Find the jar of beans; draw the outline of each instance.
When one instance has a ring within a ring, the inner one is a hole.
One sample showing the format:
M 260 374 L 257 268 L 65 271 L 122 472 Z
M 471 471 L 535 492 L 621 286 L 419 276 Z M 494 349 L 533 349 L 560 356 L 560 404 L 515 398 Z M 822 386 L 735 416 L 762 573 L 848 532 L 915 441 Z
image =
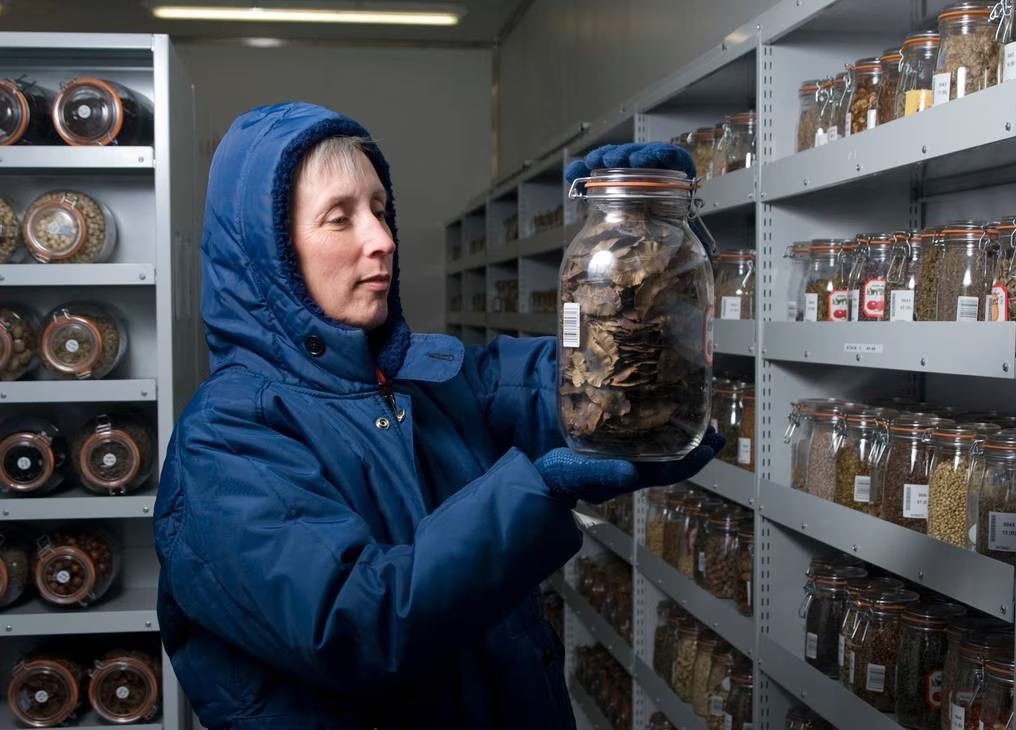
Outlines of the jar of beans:
M 53 91 L 23 77 L 15 79 L 0 79 L 0 144 L 5 146 L 18 144 L 45 145 L 61 144 L 61 140 L 53 127 L 50 112 L 54 96 Z
M 896 113 L 896 97 L 901 69 L 902 52 L 898 47 L 884 51 L 879 57 L 882 80 L 880 84 L 877 103 L 878 113 L 878 125 L 884 124 L 897 118 Z
M 53 124 L 61 138 L 69 145 L 148 145 L 152 143 L 154 129 L 152 104 L 145 96 L 115 81 L 84 77 L 74 79 L 64 84 L 53 104 Z
M 0 525 L 0 608 L 4 608 L 18 601 L 24 593 L 29 583 L 30 572 L 29 543 L 26 535 L 23 530 L 13 524 Z
M 1004 633 L 986 634 L 970 634 L 961 639 L 956 675 L 950 687 L 949 704 L 949 714 L 951 727 L 978 728 L 982 706 L 985 666 L 989 662 L 1008 661 L 1012 658 L 1014 635 L 1009 631 Z
M 935 319 L 939 321 L 976 321 L 985 319 L 985 301 L 992 282 L 988 280 L 990 273 L 995 271 L 998 254 L 998 245 L 979 223 L 962 222 L 948 225 L 939 230 L 935 243 L 939 253 L 937 272 Z M 926 273 L 922 265 L 921 274 Z
M 61 606 L 75 605 L 84 607 L 93 604 L 106 594 L 119 574 L 120 566 L 119 548 L 116 541 L 109 532 L 96 526 L 76 525 L 63 527 L 40 537 L 37 541 L 34 570 L 35 583 L 42 598 L 49 603 Z
M 814 147 L 816 134 L 819 130 L 820 104 L 818 97 L 819 86 L 821 80 L 817 79 L 803 81 L 800 85 L 798 93 L 799 101 L 799 115 L 797 127 L 797 139 L 795 151 L 800 152 Z
M 752 522 L 744 521 L 737 531 L 737 547 L 735 559 L 737 579 L 734 584 L 734 598 L 738 612 L 742 615 L 750 617 L 753 613 L 754 534 Z
M 901 631 L 901 616 L 905 610 L 919 601 L 919 596 L 915 591 L 898 590 L 880 594 L 871 600 L 871 606 L 861 617 L 857 630 L 860 635 L 854 660 L 854 693 L 880 711 L 891 712 L 895 709 L 895 683 Z
M 735 662 L 730 678 L 731 688 L 724 704 L 724 730 L 753 730 L 753 670 L 751 661 L 745 662 Z
M 847 586 L 850 579 L 863 578 L 868 573 L 864 568 L 830 566 L 817 569 L 812 576 L 812 586 L 805 610 L 805 661 L 830 677 L 835 678 L 838 674 L 839 637 L 846 609 Z
M 679 636 L 671 678 L 671 686 L 680 699 L 686 703 L 692 700 L 692 682 L 695 671 L 695 664 L 700 638 L 716 640 L 715 634 L 701 629 L 696 621 L 683 623 L 679 630 Z
M 881 502 L 881 518 L 907 528 L 923 533 L 927 531 L 929 470 L 931 453 L 930 440 L 934 428 L 953 424 L 946 419 L 924 416 L 900 415 L 890 420 L 888 430 L 888 445 L 880 452 L 874 467 L 873 485 L 876 492 L 876 500 Z
M 9 263 L 17 263 L 24 259 L 26 252 L 22 244 L 21 222 L 18 214 L 12 203 L 7 199 L 0 197 L 0 264 Z
M 902 56 L 899 81 L 895 101 L 895 113 L 897 119 L 914 114 L 932 107 L 934 98 L 934 78 L 939 50 L 940 38 L 938 31 L 920 31 L 908 35 L 902 44 L 901 51 Z
M 0 488 L 10 496 L 40 495 L 54 489 L 63 483 L 66 474 L 67 450 L 66 439 L 58 428 L 47 420 L 34 417 L 19 417 L 0 423 Z
M 718 511 L 711 515 L 705 527 L 705 567 L 703 578 L 703 587 L 718 599 L 734 599 L 738 581 L 738 569 L 736 561 L 738 532 L 745 523 L 745 515 L 741 510 Z
M 22 222 L 25 245 L 33 257 L 41 263 L 92 263 L 105 261 L 112 255 L 117 239 L 117 228 L 112 212 L 102 203 L 78 191 L 51 191 L 36 198 L 27 209 Z
M 714 656 L 717 652 L 721 655 L 729 655 L 730 649 L 729 645 L 713 632 L 708 632 L 699 638 L 692 677 L 691 698 L 690 704 L 694 713 L 700 717 L 705 718 L 708 712 L 709 680 Z
M 985 663 L 984 668 L 983 690 L 981 694 L 979 721 L 979 727 L 985 730 L 1011 730 L 1013 717 L 1014 679 L 1016 675 L 1016 664 L 1011 660 L 996 659 Z
M 878 125 L 878 102 L 882 73 L 882 66 L 878 57 L 858 59 L 849 69 L 850 77 L 850 96 L 848 104 L 846 125 L 849 129 L 849 134 L 857 134 Z
M 897 668 L 895 710 L 897 721 L 904 726 L 921 730 L 939 730 L 942 704 L 942 677 L 947 643 L 945 628 L 949 620 L 956 617 L 957 607 L 943 604 L 916 604 L 905 610 L 902 617 L 902 629 Z
M 709 179 L 713 176 L 712 165 L 716 139 L 714 127 L 703 127 L 695 130 L 692 135 L 693 149 L 693 156 L 696 168 L 696 178 L 703 181 Z
M 113 309 L 105 305 L 81 302 L 71 302 L 56 307 L 45 316 L 41 339 L 40 357 L 43 364 L 52 376 L 63 379 L 100 379 L 106 376 L 120 363 L 127 350 L 127 333 L 122 320 Z
M 812 416 L 812 428 L 808 446 L 806 481 L 805 492 L 833 502 L 836 494 L 837 478 L 836 470 L 838 453 L 843 444 L 843 436 L 847 415 L 857 409 L 846 404 L 838 404 L 829 406 L 818 406 Z
M 156 459 L 156 445 L 152 431 L 141 417 L 132 413 L 100 414 L 90 420 L 71 440 L 72 465 L 81 483 L 93 491 L 104 494 L 125 494 L 138 488 L 151 476 Z
M 965 0 L 948 5 L 938 16 L 938 27 L 940 42 L 935 74 L 933 79 L 934 105 L 960 98 L 998 83 L 999 55 L 999 45 L 996 40 L 998 29 L 998 18 L 994 17 L 995 0 Z
M 959 547 L 967 547 L 969 527 L 967 517 L 968 497 L 967 493 L 973 448 L 985 435 L 999 431 L 1000 427 L 994 424 L 983 423 L 979 424 L 960 424 L 938 428 L 932 434 L 932 455 L 930 467 L 927 535 Z
M 803 321 L 844 322 L 849 320 L 849 279 L 848 251 L 852 253 L 854 245 L 852 241 L 844 239 L 813 239 L 809 248 L 810 258 L 805 280 L 804 308 Z
M 755 252 L 750 249 L 741 249 L 722 252 L 716 257 L 714 265 L 715 280 L 714 284 L 715 302 L 715 311 L 722 320 L 752 320 L 755 316 L 754 302 L 755 298 Z
M 91 706 L 102 719 L 110 723 L 121 724 L 148 721 L 157 714 L 160 704 L 161 666 L 153 655 L 137 650 L 115 650 L 107 653 L 95 663 L 89 674 L 88 696 Z
M 984 466 L 976 498 L 969 494 L 967 521 L 976 526 L 971 537 L 977 552 L 1016 566 L 1016 433 L 1005 430 L 986 437 L 983 445 L 984 455 Z
M 12 670 L 7 693 L 8 707 L 17 720 L 31 727 L 57 727 L 73 720 L 84 704 L 85 697 L 84 684 L 87 677 L 82 666 L 70 658 L 54 653 L 37 653 L 18 662 Z
M 878 516 L 879 505 L 872 500 L 871 471 L 881 427 L 885 425 L 884 418 L 878 409 L 866 409 L 847 414 L 835 425 L 841 435 L 842 441 L 836 453 L 835 477 L 836 483 L 835 503 L 872 515 Z
M 38 341 L 37 337 L 38 325 L 36 315 L 28 310 L 18 306 L 0 306 L 0 380 L 9 381 L 19 379 L 34 369 L 38 363 Z

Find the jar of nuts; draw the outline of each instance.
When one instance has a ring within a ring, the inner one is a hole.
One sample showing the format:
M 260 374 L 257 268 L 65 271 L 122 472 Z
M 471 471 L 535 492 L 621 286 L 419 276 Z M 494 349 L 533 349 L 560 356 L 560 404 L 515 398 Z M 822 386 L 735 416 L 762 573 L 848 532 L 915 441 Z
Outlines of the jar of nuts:
M 703 572 L 704 588 L 717 598 L 724 599 L 734 598 L 739 578 L 736 558 L 737 554 L 737 538 L 739 530 L 744 526 L 746 515 L 740 510 L 717 511 L 711 515 L 705 527 L 705 568 Z
M 906 727 L 931 730 L 939 730 L 942 700 L 941 688 L 946 646 L 945 626 L 950 619 L 956 616 L 955 607 L 941 604 L 918 604 L 910 607 L 903 613 L 899 655 L 897 667 L 895 712 L 898 722 Z
M 983 445 L 984 455 L 984 467 L 975 500 L 971 494 L 968 499 L 968 523 L 975 526 L 970 536 L 977 552 L 1016 566 L 1016 432 L 1004 430 L 986 438 Z
M 119 315 L 107 305 L 79 302 L 71 302 L 59 306 L 50 311 L 44 319 L 45 325 L 42 332 L 40 354 L 42 362 L 51 375 L 64 379 L 100 379 L 109 374 L 122 360 L 127 348 L 127 332 Z
M 754 534 L 752 522 L 743 522 L 737 531 L 737 547 L 735 559 L 737 578 L 734 585 L 734 598 L 738 612 L 742 615 L 750 617 L 753 613 Z
M 38 349 L 37 334 L 38 322 L 36 316 L 25 308 L 14 306 L 0 306 L 0 380 L 8 381 L 19 379 L 36 367 L 38 363 L 37 353 Z
M 740 249 L 720 253 L 716 258 L 714 264 L 714 276 L 715 310 L 722 320 L 754 320 L 755 280 L 755 252 L 750 249 Z
M 81 483 L 93 491 L 104 494 L 125 494 L 136 489 L 146 482 L 152 473 L 156 458 L 156 443 L 151 429 L 138 414 L 122 412 L 95 416 L 71 440 L 71 463 Z
M 907 36 L 901 47 L 902 58 L 900 76 L 895 101 L 895 117 L 900 118 L 931 108 L 933 104 L 933 87 L 940 42 L 940 37 L 937 31 L 920 31 Z
M 959 424 L 936 429 L 932 435 L 932 456 L 929 468 L 930 472 L 927 534 L 950 544 L 964 548 L 968 546 L 967 497 L 968 479 L 971 463 L 972 449 L 985 435 L 1001 430 L 997 425 L 984 423 L 980 424 Z
M 799 115 L 797 127 L 796 153 L 815 147 L 816 134 L 819 130 L 820 105 L 818 97 L 819 86 L 821 80 L 817 79 L 803 81 L 798 90 L 799 103 Z
M 837 678 L 839 669 L 839 638 L 846 610 L 847 586 L 850 579 L 866 577 L 867 572 L 864 568 L 848 566 L 829 566 L 816 569 L 811 577 L 812 583 L 805 611 L 805 661 L 830 677 Z
M 0 489 L 10 496 L 37 495 L 51 491 L 63 483 L 66 474 L 67 446 L 65 437 L 55 425 L 46 420 L 34 417 L 17 417 L 0 424 Z
M 936 105 L 970 94 L 998 83 L 999 55 L 999 45 L 996 38 L 998 31 L 998 20 L 993 14 L 996 0 L 964 0 L 948 5 L 938 16 L 940 44 L 933 84 L 934 96 L 932 104 Z
M 71 658 L 60 654 L 37 652 L 17 662 L 12 671 L 7 690 L 8 707 L 17 720 L 31 727 L 56 727 L 71 721 L 85 703 L 84 684 L 86 677 L 83 667 Z
M 60 139 L 53 128 L 50 111 L 54 95 L 53 91 L 23 77 L 15 79 L 0 79 L 0 141 L 3 146 L 19 144 L 44 145 L 61 144 Z
M 88 698 L 92 707 L 101 718 L 110 723 L 121 724 L 148 721 L 156 715 L 160 707 L 161 666 L 154 656 L 146 652 L 135 650 L 114 650 L 107 653 L 97 661 L 89 672 Z
M 105 595 L 119 574 L 120 566 L 119 548 L 116 541 L 109 532 L 96 526 L 76 524 L 72 527 L 59 528 L 39 538 L 35 554 L 34 575 L 36 585 L 42 598 L 49 603 L 60 606 L 75 605 L 85 607 L 95 603 Z
M 1011 730 L 1013 718 L 1014 680 L 1016 676 L 1016 664 L 1011 660 L 996 659 L 984 663 L 983 690 L 980 695 L 979 727 L 985 730 Z
M 728 645 L 720 644 L 712 653 L 709 676 L 707 682 L 706 712 L 705 717 L 708 730 L 723 730 L 723 714 L 724 704 L 730 690 L 730 677 L 734 662 L 734 654 L 732 648 Z
M 754 110 L 728 116 L 725 121 L 723 136 L 716 145 L 713 161 L 713 175 L 717 176 L 752 167 L 756 162 L 755 145 L 756 123 L 756 115 Z
M 22 223 L 25 245 L 33 257 L 41 263 L 92 263 L 105 261 L 111 256 L 117 240 L 117 228 L 112 212 L 102 203 L 82 193 L 74 191 L 52 191 L 37 197 L 26 210 Z
M 7 199 L 0 197 L 0 264 L 9 263 L 18 263 L 24 259 L 26 252 L 22 244 L 22 238 L 20 218 L 12 203 Z
M 849 83 L 850 93 L 846 115 L 846 124 L 850 134 L 857 134 L 878 125 L 878 100 L 882 75 L 882 66 L 878 57 L 858 59 L 849 69 L 850 77 Z
M 844 322 L 849 320 L 849 291 L 848 280 L 850 269 L 848 263 L 848 252 L 852 253 L 854 249 L 854 242 L 843 239 L 813 239 L 810 244 L 809 251 L 810 257 L 805 280 L 804 311 L 802 319 L 806 321 L 835 322 Z
M 875 493 L 875 499 L 881 503 L 881 519 L 924 533 L 927 529 L 929 472 L 931 451 L 931 434 L 935 428 L 952 424 L 950 420 L 924 416 L 900 415 L 890 421 L 888 429 L 888 445 L 879 454 L 874 466 L 872 482 Z
M 83 77 L 74 79 L 64 84 L 53 104 L 52 119 L 58 134 L 68 145 L 152 145 L 154 125 L 153 109 L 150 101 L 141 94 L 115 81 Z
M 700 636 L 716 638 L 712 632 L 702 630 L 697 621 L 691 620 L 682 624 L 679 630 L 679 637 L 672 670 L 670 683 L 674 691 L 683 702 L 690 702 L 692 695 L 692 681 Z
M 16 602 L 23 594 L 29 582 L 30 566 L 28 542 L 25 532 L 13 524 L 0 525 L 0 608 L 4 608 Z
M 1011 660 L 1014 637 L 1010 630 L 1004 633 L 986 634 L 970 634 L 961 639 L 956 675 L 950 688 L 949 701 L 949 714 L 951 727 L 978 728 L 983 701 L 985 665 L 994 662 Z
M 713 176 L 712 168 L 716 136 L 714 127 L 702 127 L 697 129 L 692 133 L 693 157 L 695 163 L 697 179 L 701 181 L 708 180 Z
M 860 635 L 854 660 L 854 694 L 882 712 L 892 712 L 895 707 L 896 668 L 899 655 L 901 628 L 901 616 L 905 610 L 919 601 L 919 596 L 915 591 L 901 590 L 881 593 L 871 600 L 871 606 L 861 617 L 857 630 Z
M 896 96 L 899 82 L 902 53 L 899 48 L 885 50 L 879 58 L 881 69 L 882 80 L 880 84 L 877 103 L 878 113 L 878 125 L 884 124 L 897 118 L 896 113 Z

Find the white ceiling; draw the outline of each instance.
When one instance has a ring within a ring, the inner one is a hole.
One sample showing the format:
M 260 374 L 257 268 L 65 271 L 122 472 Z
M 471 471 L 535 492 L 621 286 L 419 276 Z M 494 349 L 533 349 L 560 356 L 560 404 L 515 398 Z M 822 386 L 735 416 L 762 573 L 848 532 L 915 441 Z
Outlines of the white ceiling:
M 517 13 L 522 11 L 532 0 L 448 0 L 466 8 L 466 15 L 458 25 L 453 27 L 369 26 L 328 24 L 264 23 L 217 23 L 190 21 L 164 21 L 153 18 L 148 9 L 154 0 L 0 0 L 4 10 L 0 16 L 0 31 L 53 31 L 166 33 L 177 39 L 212 40 L 249 37 L 290 39 L 295 41 L 319 43 L 473 45 L 489 46 Z M 349 7 L 356 2 L 333 2 L 282 0 L 294 6 L 313 7 Z M 231 3 L 212 0 L 165 0 L 165 4 L 196 5 L 225 5 Z M 427 4 L 427 0 L 399 0 L 399 5 Z M 249 3 L 269 7 L 283 3 L 273 0 Z

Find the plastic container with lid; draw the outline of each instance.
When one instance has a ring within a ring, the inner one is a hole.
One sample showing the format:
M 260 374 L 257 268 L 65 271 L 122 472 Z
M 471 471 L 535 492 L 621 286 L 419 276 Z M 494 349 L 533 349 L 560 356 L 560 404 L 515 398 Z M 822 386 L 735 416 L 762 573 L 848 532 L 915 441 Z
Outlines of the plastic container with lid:
M 906 609 L 902 616 L 902 629 L 897 667 L 895 709 L 897 721 L 906 727 L 921 730 L 939 730 L 942 701 L 941 686 L 947 642 L 945 628 L 949 620 L 957 616 L 957 607 L 944 604 L 917 604 Z
M 73 720 L 84 704 L 86 675 L 82 666 L 70 658 L 54 653 L 44 653 L 40 652 L 27 657 L 16 664 L 12 671 L 7 690 L 8 707 L 16 719 L 28 726 L 45 728 L 61 726 Z
M 977 526 L 971 532 L 970 536 L 977 552 L 1016 566 L 1016 432 L 1003 430 L 986 438 L 983 444 L 984 456 L 984 465 L 975 498 L 968 494 L 968 524 Z
M 753 320 L 755 316 L 755 252 L 749 248 L 722 252 L 715 258 L 715 311 L 721 320 Z
M 18 144 L 29 145 L 47 145 L 62 144 L 52 124 L 51 109 L 55 95 L 53 91 L 23 77 L 15 79 L 0 79 L 0 145 L 5 146 Z
M 93 491 L 104 494 L 125 494 L 134 490 L 146 482 L 151 475 L 155 464 L 157 446 L 152 431 L 140 416 L 132 413 L 116 412 L 109 414 L 100 414 L 93 418 L 79 430 L 71 440 L 71 463 L 80 482 Z
M 934 430 L 932 437 L 932 455 L 930 465 L 928 517 L 927 534 L 950 544 L 966 548 L 969 542 L 969 527 L 967 517 L 968 498 L 967 491 L 974 445 L 980 444 L 986 434 L 1000 430 L 996 424 L 957 424 Z
M 811 577 L 812 584 L 805 608 L 805 661 L 831 678 L 836 678 L 839 673 L 839 639 L 846 608 L 848 580 L 866 577 L 867 571 L 863 568 L 848 566 L 818 568 Z
M 887 446 L 881 450 L 875 463 L 872 483 L 876 494 L 876 500 L 881 502 L 881 519 L 924 533 L 927 529 L 929 472 L 931 452 L 930 439 L 935 428 L 952 424 L 950 420 L 924 416 L 900 415 L 889 421 Z
M 142 722 L 152 719 L 159 712 L 161 693 L 161 667 L 155 657 L 146 652 L 135 650 L 115 650 L 106 653 L 103 657 L 97 660 L 89 671 L 88 698 L 91 706 L 100 717 L 107 722 L 118 724 Z
M 854 694 L 880 711 L 891 712 L 895 709 L 896 668 L 899 655 L 901 632 L 901 619 L 903 612 L 919 601 L 919 595 L 913 591 L 902 589 L 895 591 L 882 593 L 872 599 L 870 607 L 861 615 L 856 631 L 859 636 L 855 641 L 857 648 L 854 658 L 853 682 Z
M 36 315 L 27 309 L 16 305 L 6 306 L 0 305 L 0 380 L 6 381 L 17 380 L 33 370 L 38 364 L 38 321 Z
M 23 496 L 44 494 L 56 488 L 64 481 L 67 469 L 67 446 L 65 438 L 57 426 L 41 418 L 27 416 L 12 418 L 0 424 L 0 488 L 7 496 Z
M 713 175 L 717 176 L 726 174 L 745 168 L 750 168 L 756 164 L 755 142 L 756 126 L 756 115 L 753 110 L 728 116 L 725 120 L 723 136 L 716 145 L 713 160 Z
M 142 95 L 115 81 L 81 76 L 64 84 L 53 104 L 53 125 L 60 136 L 68 145 L 148 145 L 152 143 L 154 126 L 152 103 Z
M 810 242 L 808 267 L 805 277 L 804 310 L 802 319 L 806 321 L 835 322 L 846 322 L 849 318 L 849 288 L 848 281 L 850 270 L 847 253 L 853 251 L 854 242 L 843 239 L 815 239 Z
M 896 97 L 900 79 L 902 55 L 901 49 L 894 48 L 885 50 L 879 57 L 882 78 L 879 88 L 877 103 L 879 125 L 887 123 L 897 118 L 896 105 Z
M 40 354 L 42 363 L 51 375 L 63 379 L 100 379 L 106 376 L 120 363 L 127 350 L 127 332 L 119 315 L 107 305 L 83 302 L 70 302 L 56 307 L 45 316 L 42 332 Z
M 895 98 L 895 117 L 902 118 L 933 107 L 934 80 L 940 42 L 940 37 L 937 31 L 922 31 L 908 35 L 902 44 L 901 53 L 900 77 Z
M 68 190 L 59 190 L 45 193 L 34 200 L 25 212 L 22 223 L 25 246 L 33 257 L 41 263 L 96 263 L 105 261 L 112 255 L 117 239 L 116 223 L 112 213 L 104 204 L 91 197 L 80 192 Z
M 24 593 L 31 580 L 31 571 L 29 543 L 25 531 L 12 524 L 0 525 L 0 608 L 4 608 L 18 601 Z
M 985 661 L 982 684 L 983 689 L 980 695 L 979 727 L 985 730 L 1013 730 L 1014 675 L 1016 675 L 1016 666 L 1013 661 L 1000 659 Z
M 994 17 L 993 10 L 997 4 L 996 0 L 964 0 L 947 5 L 938 16 L 938 29 L 940 36 L 940 44 L 933 84 L 934 95 L 933 104 L 937 105 L 981 90 L 997 83 L 999 66 L 998 19 Z
M 569 195 L 588 200 L 587 221 L 566 249 L 560 269 L 560 317 L 558 337 L 558 416 L 568 446 L 582 454 L 643 461 L 671 460 L 683 457 L 700 443 L 709 423 L 712 362 L 713 276 L 706 250 L 687 224 L 694 186 L 682 172 L 670 170 L 617 169 L 593 171 L 591 177 L 575 180 Z
M 716 140 L 714 127 L 702 127 L 697 129 L 692 133 L 693 149 L 693 158 L 695 163 L 697 179 L 704 181 L 712 177 L 712 164 Z
M 879 505 L 873 498 L 871 486 L 871 472 L 880 430 L 886 420 L 880 409 L 866 409 L 848 414 L 836 424 L 842 440 L 836 452 L 835 474 L 836 486 L 834 502 L 868 514 L 878 516 Z
M 819 88 L 821 80 L 817 79 L 802 81 L 798 92 L 799 100 L 799 115 L 797 129 L 796 153 L 814 147 L 816 142 L 816 135 L 819 130 L 820 115 L 821 107 L 818 96 Z
M 882 76 L 882 68 L 879 57 L 861 58 L 849 67 L 850 77 L 850 94 L 846 112 L 847 126 L 851 135 L 873 128 L 878 125 L 878 101 Z
M 787 321 L 801 321 L 804 317 L 804 295 L 805 281 L 810 261 L 810 242 L 800 242 L 790 245 L 785 249 L 784 258 L 789 261 L 787 296 Z
M 39 538 L 35 554 L 34 571 L 35 584 L 43 600 L 58 606 L 88 606 L 98 601 L 107 593 L 119 574 L 120 566 L 119 547 L 114 537 L 107 531 L 97 526 L 85 524 L 74 524 L 59 528 Z

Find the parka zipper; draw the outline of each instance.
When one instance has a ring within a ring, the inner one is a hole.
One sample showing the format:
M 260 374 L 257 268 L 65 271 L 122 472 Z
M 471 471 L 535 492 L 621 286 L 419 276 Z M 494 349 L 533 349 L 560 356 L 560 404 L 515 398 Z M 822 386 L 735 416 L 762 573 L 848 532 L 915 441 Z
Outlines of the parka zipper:
M 405 410 L 397 408 L 396 398 L 393 390 L 382 372 L 378 367 L 375 371 L 377 382 L 381 392 L 382 397 L 389 407 L 398 422 L 401 423 L 405 420 Z

